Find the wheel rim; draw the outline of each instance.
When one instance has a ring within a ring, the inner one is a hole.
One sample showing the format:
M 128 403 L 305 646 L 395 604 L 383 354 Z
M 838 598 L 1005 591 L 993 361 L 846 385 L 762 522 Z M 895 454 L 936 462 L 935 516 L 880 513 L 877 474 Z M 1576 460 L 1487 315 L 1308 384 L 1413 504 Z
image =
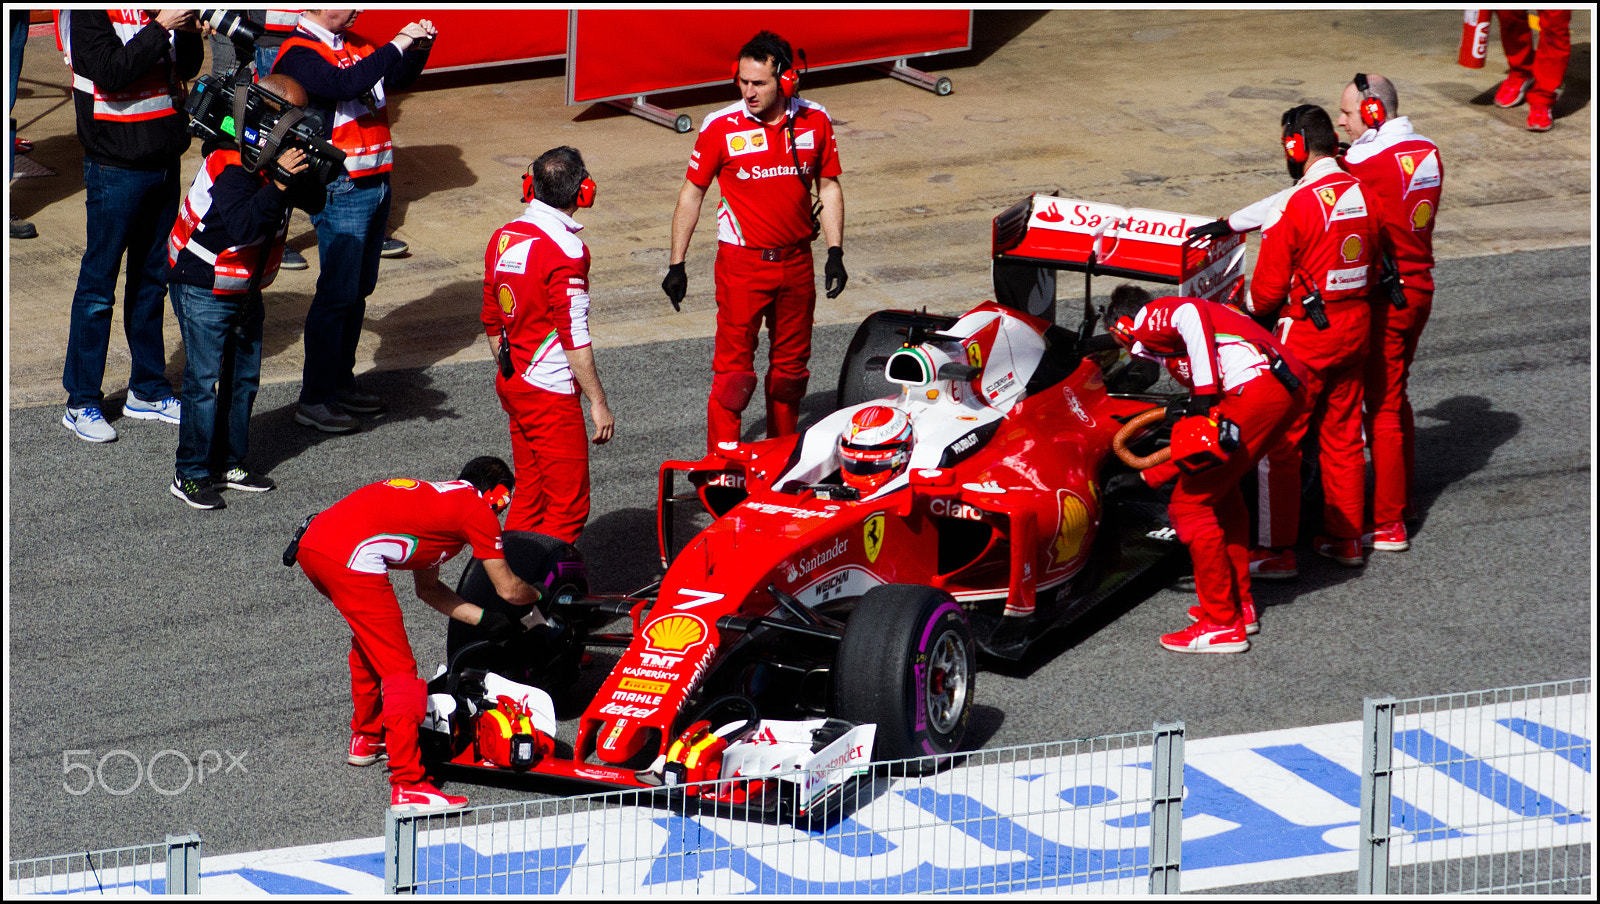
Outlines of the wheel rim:
M 965 706 L 969 684 L 967 644 L 955 630 L 946 630 L 935 642 L 929 656 L 929 669 L 924 690 L 924 708 L 934 731 L 941 735 L 950 735 L 957 726 Z

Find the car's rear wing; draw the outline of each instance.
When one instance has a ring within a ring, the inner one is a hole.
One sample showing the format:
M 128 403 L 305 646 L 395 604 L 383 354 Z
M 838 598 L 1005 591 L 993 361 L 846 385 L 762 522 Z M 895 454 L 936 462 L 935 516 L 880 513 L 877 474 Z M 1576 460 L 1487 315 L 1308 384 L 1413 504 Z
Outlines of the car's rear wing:
M 1086 273 L 1085 292 L 1089 293 L 1089 279 L 1098 274 L 1179 286 L 1177 294 L 1223 302 L 1237 301 L 1244 284 L 1244 236 L 1236 234 L 1217 239 L 1188 236 L 1189 230 L 1214 218 L 1141 208 L 1127 208 L 1096 202 L 1035 193 L 993 218 L 992 253 L 998 302 L 1022 309 L 1041 308 L 1054 301 L 1054 271 L 1066 270 Z

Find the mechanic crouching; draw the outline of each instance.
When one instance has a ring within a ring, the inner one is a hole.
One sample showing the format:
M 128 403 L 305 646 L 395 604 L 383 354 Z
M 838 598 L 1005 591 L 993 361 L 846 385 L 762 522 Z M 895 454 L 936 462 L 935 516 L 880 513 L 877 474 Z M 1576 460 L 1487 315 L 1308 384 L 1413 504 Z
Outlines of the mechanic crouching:
M 505 559 L 499 515 L 509 504 L 515 483 L 511 470 L 501 459 L 485 456 L 467 462 L 456 481 L 436 482 L 400 478 L 367 485 L 311 518 L 284 554 L 285 565 L 297 562 L 319 592 L 331 600 L 354 632 L 348 659 L 354 708 L 347 762 L 356 766 L 370 766 L 386 753 L 389 760 L 392 810 L 424 814 L 463 808 L 466 797 L 444 794 L 426 780 L 419 749 L 419 730 L 426 714 L 426 683 L 418 677 L 400 606 L 387 573 L 391 570 L 414 571 L 417 596 L 447 617 L 484 628 L 492 638 L 520 633 L 523 623 L 546 624 L 536 605 L 541 592 L 516 576 Z M 498 595 L 510 605 L 531 608 L 521 622 L 465 601 L 439 580 L 439 567 L 470 543 Z
M 1176 480 L 1169 506 L 1170 521 L 1192 556 L 1199 605 L 1190 608 L 1191 627 L 1161 637 L 1164 648 L 1183 653 L 1235 653 L 1249 650 L 1248 636 L 1260 630 L 1250 586 L 1248 516 L 1239 483 L 1305 407 L 1302 366 L 1264 329 L 1238 310 L 1202 299 L 1171 297 L 1154 300 L 1137 286 L 1119 285 L 1106 312 L 1114 338 L 1134 356 L 1164 362 L 1176 380 L 1192 389 L 1186 414 L 1173 430 L 1172 457 L 1141 472 L 1142 479 L 1153 488 Z

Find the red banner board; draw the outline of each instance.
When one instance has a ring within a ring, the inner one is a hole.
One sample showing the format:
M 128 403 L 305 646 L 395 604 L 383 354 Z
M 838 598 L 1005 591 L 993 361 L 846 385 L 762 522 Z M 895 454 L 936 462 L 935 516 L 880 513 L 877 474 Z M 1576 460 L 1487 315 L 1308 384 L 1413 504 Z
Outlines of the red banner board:
M 567 49 L 568 11 L 560 9 L 526 10 L 503 8 L 473 10 L 455 7 L 431 9 L 369 9 L 362 12 L 351 30 L 376 44 L 389 41 L 406 24 L 424 18 L 431 20 L 439 33 L 424 71 L 437 72 L 521 62 L 564 58 Z
M 805 55 L 805 65 L 816 70 L 971 49 L 971 10 L 870 9 L 760 10 L 738 9 L 682 10 L 646 9 L 572 11 L 568 42 L 567 103 L 589 103 L 722 83 L 730 84 L 730 102 L 734 99 L 730 71 L 739 48 L 763 27 L 778 33 Z

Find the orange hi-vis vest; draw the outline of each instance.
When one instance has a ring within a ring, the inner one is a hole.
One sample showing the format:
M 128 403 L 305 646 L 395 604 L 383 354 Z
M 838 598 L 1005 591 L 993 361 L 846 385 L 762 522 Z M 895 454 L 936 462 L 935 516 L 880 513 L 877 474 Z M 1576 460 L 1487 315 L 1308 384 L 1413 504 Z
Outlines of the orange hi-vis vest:
M 176 90 L 169 78 L 176 64 L 175 37 L 168 33 L 169 52 L 165 62 L 153 68 L 130 85 L 120 91 L 105 91 L 86 77 L 73 72 L 73 88 L 94 96 L 93 117 L 97 120 L 128 122 L 140 121 L 175 115 L 179 112 L 174 95 Z M 116 34 L 125 46 L 152 21 L 141 9 L 113 9 L 106 11 Z M 70 30 L 64 23 L 60 30 L 63 48 L 70 66 L 71 59 Z
M 334 109 L 331 142 L 346 154 L 345 166 L 350 177 L 355 178 L 392 171 L 393 153 L 382 79 L 370 91 L 372 102 L 370 106 L 361 98 L 337 102 Z M 350 67 L 376 50 L 374 46 L 349 34 L 343 35 L 343 47 L 336 51 L 321 41 L 302 32 L 283 41 L 280 50 L 280 57 L 294 47 L 311 48 L 332 65 L 342 69 Z
M 240 151 L 219 149 L 209 154 L 183 202 L 168 244 L 168 264 L 177 269 L 181 253 L 191 254 L 212 266 L 214 275 L 212 290 L 216 295 L 236 295 L 247 293 L 254 266 L 263 268 L 259 288 L 264 289 L 273 283 L 281 263 L 287 230 L 287 218 L 282 221 L 276 234 L 268 240 L 258 236 L 248 243 L 228 246 L 225 239 L 218 240 L 216 231 L 208 228 L 212 204 L 211 188 L 224 169 L 232 165 L 243 165 Z M 265 250 L 260 250 L 264 241 L 271 241 Z

